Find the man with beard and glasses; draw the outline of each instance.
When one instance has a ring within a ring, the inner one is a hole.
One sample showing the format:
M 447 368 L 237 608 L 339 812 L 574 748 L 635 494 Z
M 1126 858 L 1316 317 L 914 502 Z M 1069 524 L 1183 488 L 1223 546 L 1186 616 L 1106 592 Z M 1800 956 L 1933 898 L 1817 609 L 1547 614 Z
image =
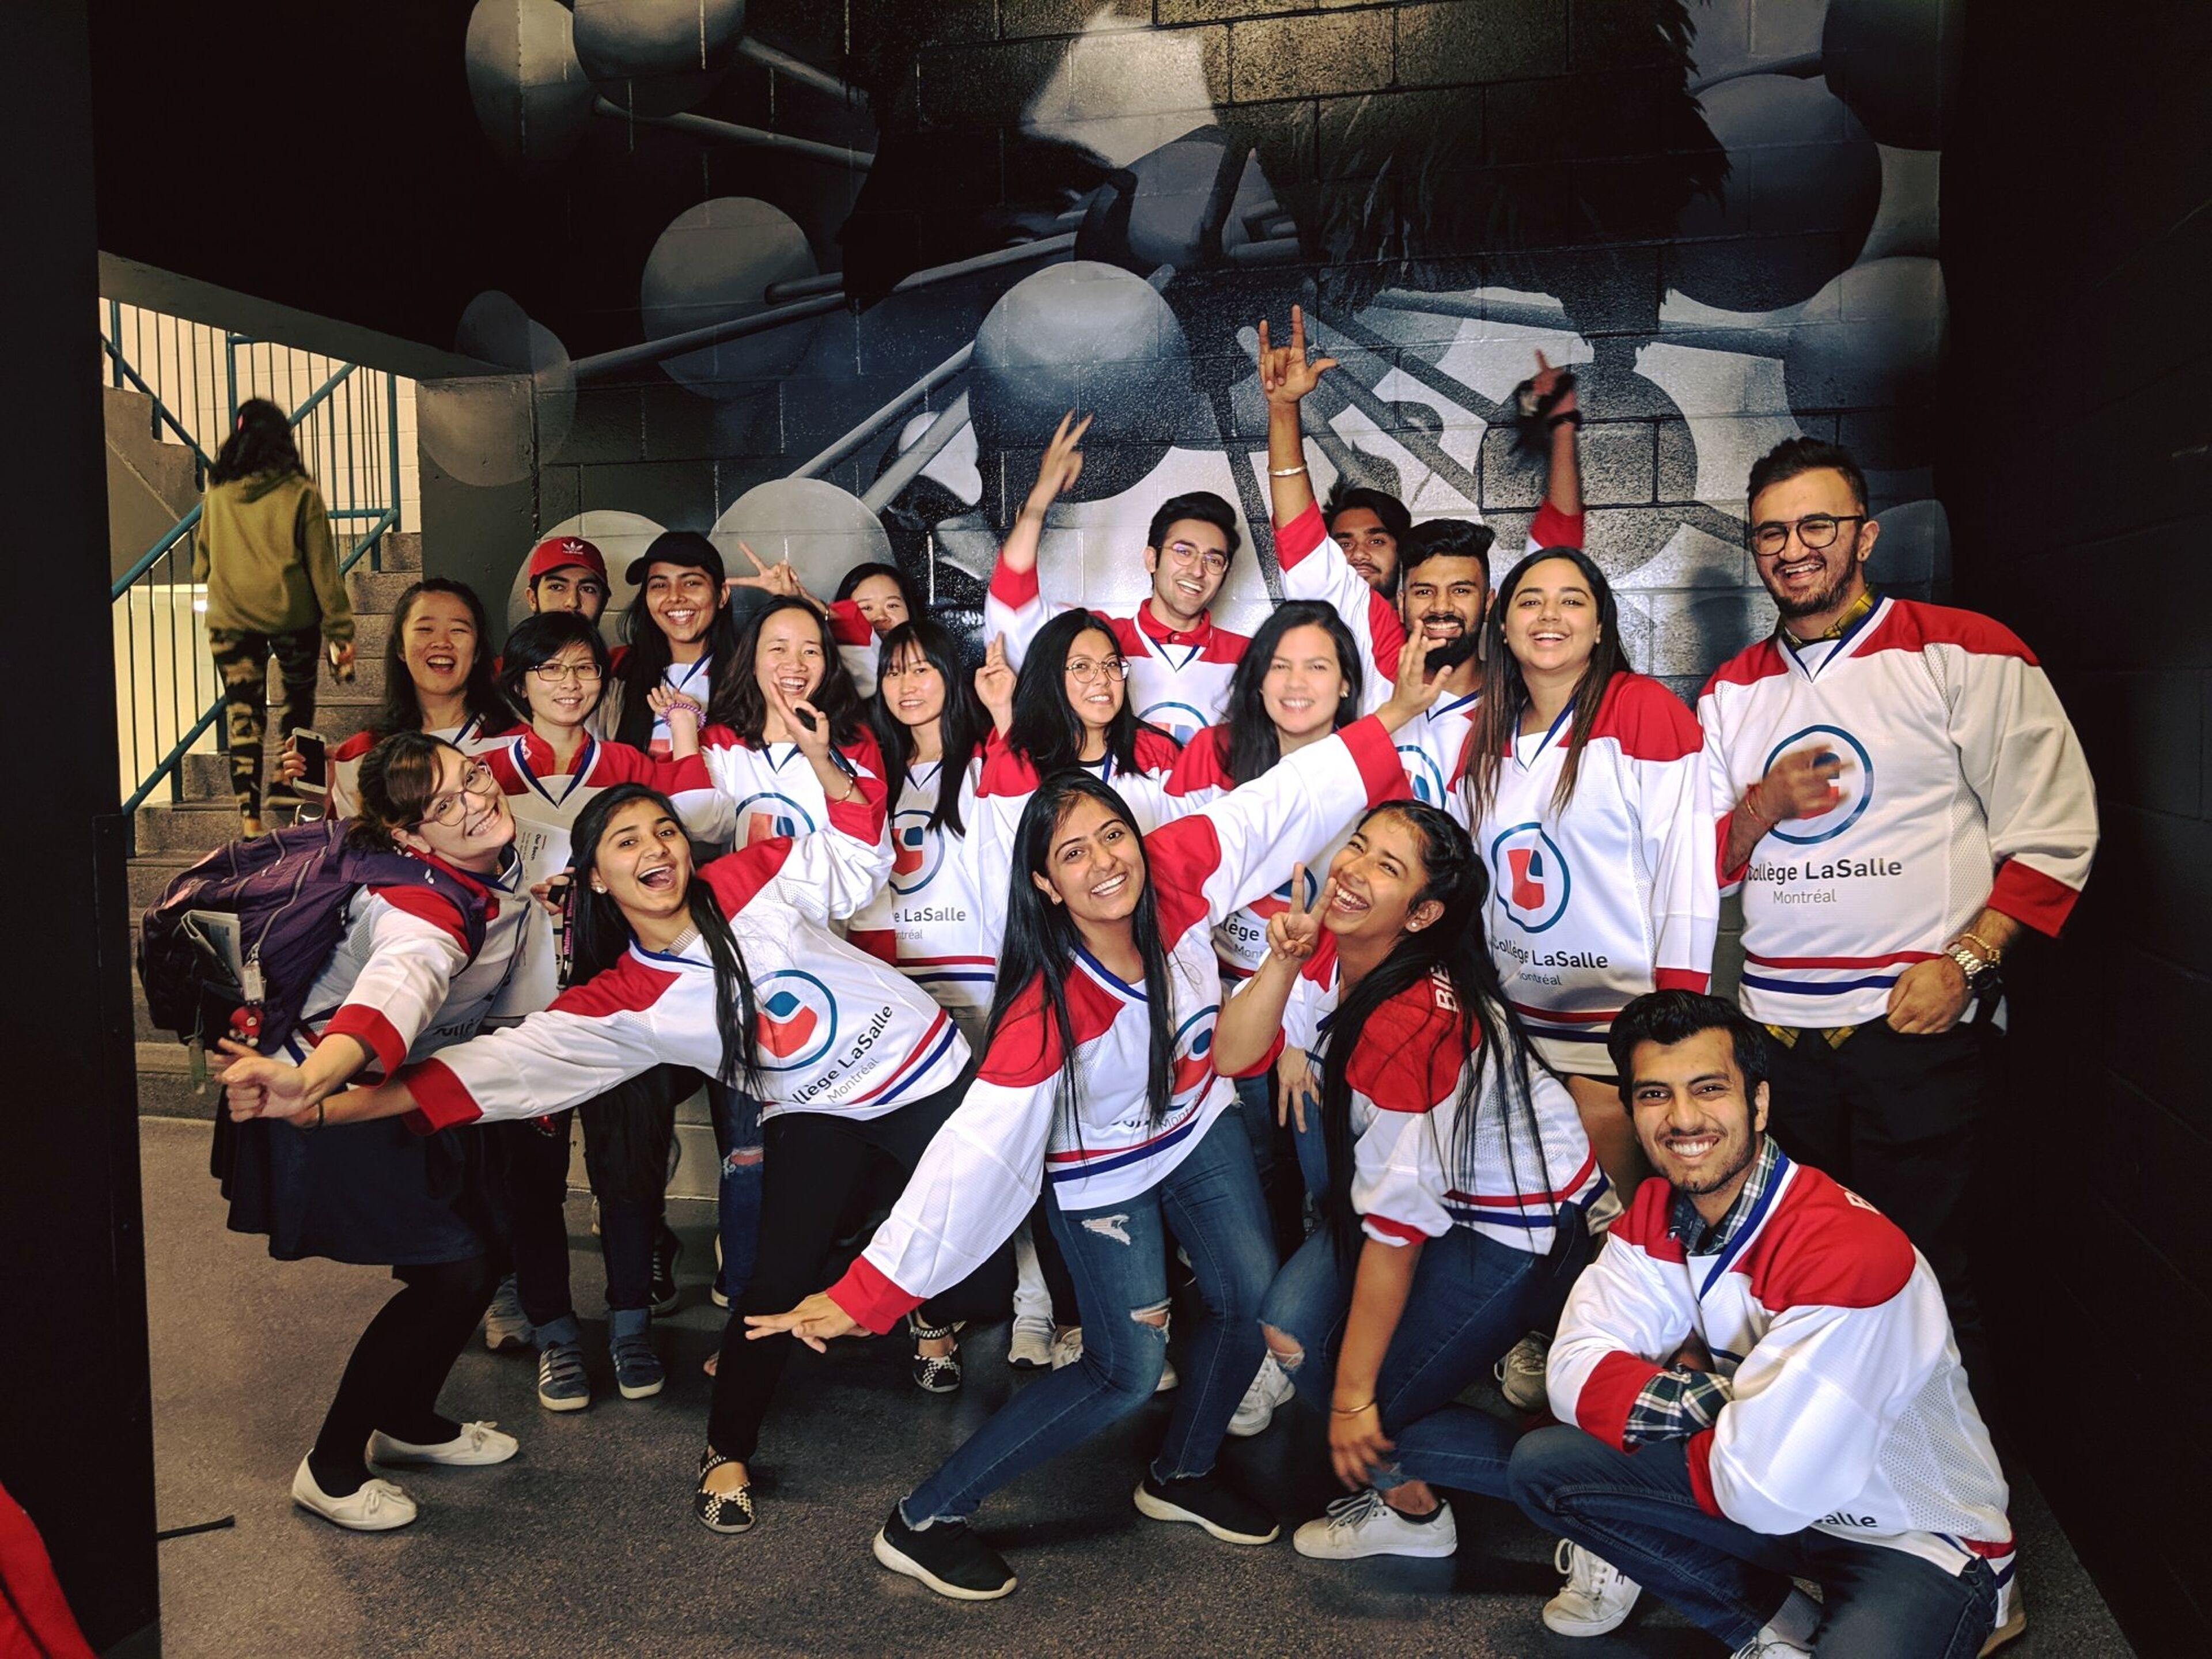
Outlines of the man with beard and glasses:
M 2007 1484 L 1972 1395 L 1934 1276 L 1902 1231 L 1863 1198 L 1814 1169 L 1796 1163 L 1767 1134 L 1769 1044 L 1759 1026 L 1724 1002 L 1679 989 L 1638 997 L 1613 1021 L 1608 1046 L 1637 1136 L 1655 1171 L 1570 1294 L 1548 1360 L 1548 1396 L 1561 1425 L 1536 1430 L 1515 1446 L 1507 1474 L 1511 1497 L 1541 1526 L 1564 1534 L 1569 1585 L 1543 1612 L 1547 1626 L 1565 1635 L 1599 1635 L 1624 1621 L 1644 1586 L 1747 1659 L 1822 1654 L 1825 1659 L 1972 1659 L 2021 1632 Z M 1601 1578 L 1601 1600 L 1579 1593 Z M 1818 1585 L 1817 1601 L 1791 1580 Z
M 1785 1152 L 1862 1191 L 1923 1250 L 1942 1286 L 1971 1370 L 1983 1375 L 1980 1320 L 1967 1277 L 1964 1198 L 1973 1168 L 2002 959 L 2024 933 L 2057 933 L 2088 874 L 2099 834 L 2092 780 L 2075 734 L 2037 659 L 2008 629 L 1983 615 L 1881 594 L 1868 584 L 1865 567 L 1881 530 L 1869 515 L 1864 477 L 1845 448 L 1798 437 L 1780 444 L 1751 469 L 1751 541 L 1759 575 L 1780 611 L 1780 626 L 1715 672 L 1698 704 L 1724 890 L 1743 895 L 1741 1006 L 1775 1036 L 1773 1131 Z

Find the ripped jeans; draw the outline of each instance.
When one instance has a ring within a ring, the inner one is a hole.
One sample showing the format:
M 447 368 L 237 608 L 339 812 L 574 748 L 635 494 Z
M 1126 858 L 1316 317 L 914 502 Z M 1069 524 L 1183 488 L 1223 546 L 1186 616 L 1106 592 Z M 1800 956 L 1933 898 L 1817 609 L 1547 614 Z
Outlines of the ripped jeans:
M 1277 1261 L 1249 1139 L 1234 1110 L 1221 1114 L 1184 1160 L 1153 1188 L 1127 1200 L 1085 1211 L 1065 1212 L 1048 1193 L 1045 1207 L 1075 1285 L 1083 1316 L 1084 1358 L 1029 1383 L 899 1505 L 908 1524 L 970 1517 L 988 1493 L 1097 1433 L 1143 1405 L 1153 1394 L 1166 1358 L 1170 1231 L 1187 1253 L 1206 1311 L 1190 1338 L 1164 1443 L 1151 1469 L 1159 1480 L 1211 1472 L 1229 1422 L 1260 1365 L 1265 1351 L 1256 1316 Z

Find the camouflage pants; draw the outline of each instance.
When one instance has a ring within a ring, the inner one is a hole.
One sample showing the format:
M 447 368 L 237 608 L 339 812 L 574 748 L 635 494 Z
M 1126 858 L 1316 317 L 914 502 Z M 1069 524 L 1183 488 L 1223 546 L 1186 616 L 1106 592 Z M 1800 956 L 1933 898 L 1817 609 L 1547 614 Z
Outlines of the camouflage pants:
M 274 656 L 283 685 L 284 731 L 313 726 L 320 647 L 319 629 L 270 635 L 251 631 L 211 627 L 207 630 L 212 659 L 223 681 L 228 753 L 239 810 L 246 817 L 259 817 L 261 800 L 261 774 L 266 732 L 268 662 Z

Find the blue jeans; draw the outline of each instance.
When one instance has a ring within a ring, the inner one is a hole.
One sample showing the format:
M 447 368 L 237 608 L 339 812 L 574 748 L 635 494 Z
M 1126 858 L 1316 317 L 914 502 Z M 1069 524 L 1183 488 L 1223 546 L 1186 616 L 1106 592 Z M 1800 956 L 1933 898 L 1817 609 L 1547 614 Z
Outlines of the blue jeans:
M 761 1212 L 763 1155 L 759 1102 L 711 1080 L 707 1084 L 715 1140 L 721 1162 L 718 1188 L 718 1224 L 722 1267 L 717 1284 L 734 1309 L 742 1300 L 751 1279 L 757 1250 Z
M 1188 1254 L 1206 1312 L 1191 1337 L 1167 1436 L 1151 1472 L 1161 1481 L 1211 1472 L 1229 1422 L 1264 1358 L 1256 1314 L 1276 1261 L 1245 1131 L 1232 1113 L 1223 1113 L 1181 1164 L 1154 1188 L 1124 1202 L 1085 1211 L 1066 1211 L 1048 1192 L 1044 1207 L 1074 1282 L 1083 1318 L 1084 1352 L 1080 1363 L 1048 1373 L 1024 1388 L 899 1506 L 908 1524 L 969 1518 L 988 1493 L 1105 1429 L 1152 1398 L 1166 1358 L 1167 1329 L 1147 1317 L 1168 1309 L 1169 1229 Z
M 1532 1328 L 1559 1285 L 1570 1284 L 1589 1259 L 1590 1241 L 1576 1210 L 1563 1216 L 1553 1254 L 1539 1256 L 1456 1226 L 1422 1246 L 1408 1297 L 1376 1379 L 1376 1396 L 1384 1434 L 1395 1443 L 1395 1464 L 1370 1469 L 1371 1484 L 1384 1491 L 1415 1479 L 1495 1497 L 1506 1496 L 1505 1468 L 1519 1431 L 1516 1425 L 1455 1400 L 1469 1382 L 1490 1376 L 1497 1360 Z M 1331 1403 L 1334 1370 L 1352 1293 L 1352 1268 L 1340 1264 L 1331 1232 L 1326 1228 L 1311 1237 L 1277 1276 L 1261 1307 L 1261 1322 L 1295 1343 L 1304 1358 L 1283 1364 L 1299 1393 L 1324 1412 Z
M 1661 1443 L 1626 1454 L 1576 1427 L 1550 1426 L 1530 1433 L 1513 1451 L 1509 1469 L 1510 1495 L 1535 1522 L 1594 1552 L 1732 1647 L 1746 1644 L 1783 1607 L 1796 1577 L 1818 1582 L 1825 1594 L 1816 1648 L 1823 1659 L 1972 1659 L 1994 1626 L 1999 1587 L 1988 1565 L 1976 1559 L 1957 1576 L 1899 1550 L 1846 1540 L 1810 1528 L 1792 1534 L 1762 1534 L 1701 1509 L 1692 1490 L 1685 1442 Z

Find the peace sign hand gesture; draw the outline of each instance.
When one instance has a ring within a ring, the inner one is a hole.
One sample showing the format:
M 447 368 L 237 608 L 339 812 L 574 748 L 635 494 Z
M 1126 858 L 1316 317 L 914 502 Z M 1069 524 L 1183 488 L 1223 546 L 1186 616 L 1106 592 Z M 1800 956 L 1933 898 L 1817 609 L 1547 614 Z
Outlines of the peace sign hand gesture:
M 1079 479 L 1084 461 L 1079 444 L 1096 416 L 1086 414 L 1079 422 L 1073 410 L 1064 415 L 1041 460 L 1037 479 L 1025 502 L 1024 512 L 1041 518 L 1054 499 L 1070 491 Z
M 725 581 L 725 592 L 741 587 L 753 588 L 776 597 L 792 597 L 805 599 L 819 606 L 806 592 L 787 559 L 772 567 L 765 564 L 749 545 L 740 540 L 738 545 L 755 568 L 755 575 L 727 577 Z
M 1412 629 L 1401 648 L 1395 684 L 1390 697 L 1376 713 L 1392 732 L 1434 705 L 1443 691 L 1446 673 L 1441 671 L 1432 677 L 1427 673 L 1428 640 L 1423 629 Z
M 1008 661 L 1003 632 L 992 637 L 983 665 L 975 672 L 974 685 L 977 697 L 991 714 L 995 728 L 1003 735 L 1010 726 L 1018 675 Z
M 1272 347 L 1268 322 L 1263 319 L 1258 325 L 1258 368 L 1264 397 L 1269 404 L 1295 406 L 1316 388 L 1323 372 L 1337 366 L 1336 360 L 1325 356 L 1309 362 L 1302 307 L 1292 306 L 1291 335 L 1288 345 Z
M 1288 906 L 1268 918 L 1266 938 L 1270 954 L 1285 962 L 1300 963 L 1310 957 L 1319 941 L 1322 916 L 1338 892 L 1337 884 L 1333 875 L 1318 888 L 1310 904 L 1301 905 L 1297 896 L 1307 887 L 1306 866 L 1303 863 L 1295 866 L 1291 884 L 1292 897 Z

